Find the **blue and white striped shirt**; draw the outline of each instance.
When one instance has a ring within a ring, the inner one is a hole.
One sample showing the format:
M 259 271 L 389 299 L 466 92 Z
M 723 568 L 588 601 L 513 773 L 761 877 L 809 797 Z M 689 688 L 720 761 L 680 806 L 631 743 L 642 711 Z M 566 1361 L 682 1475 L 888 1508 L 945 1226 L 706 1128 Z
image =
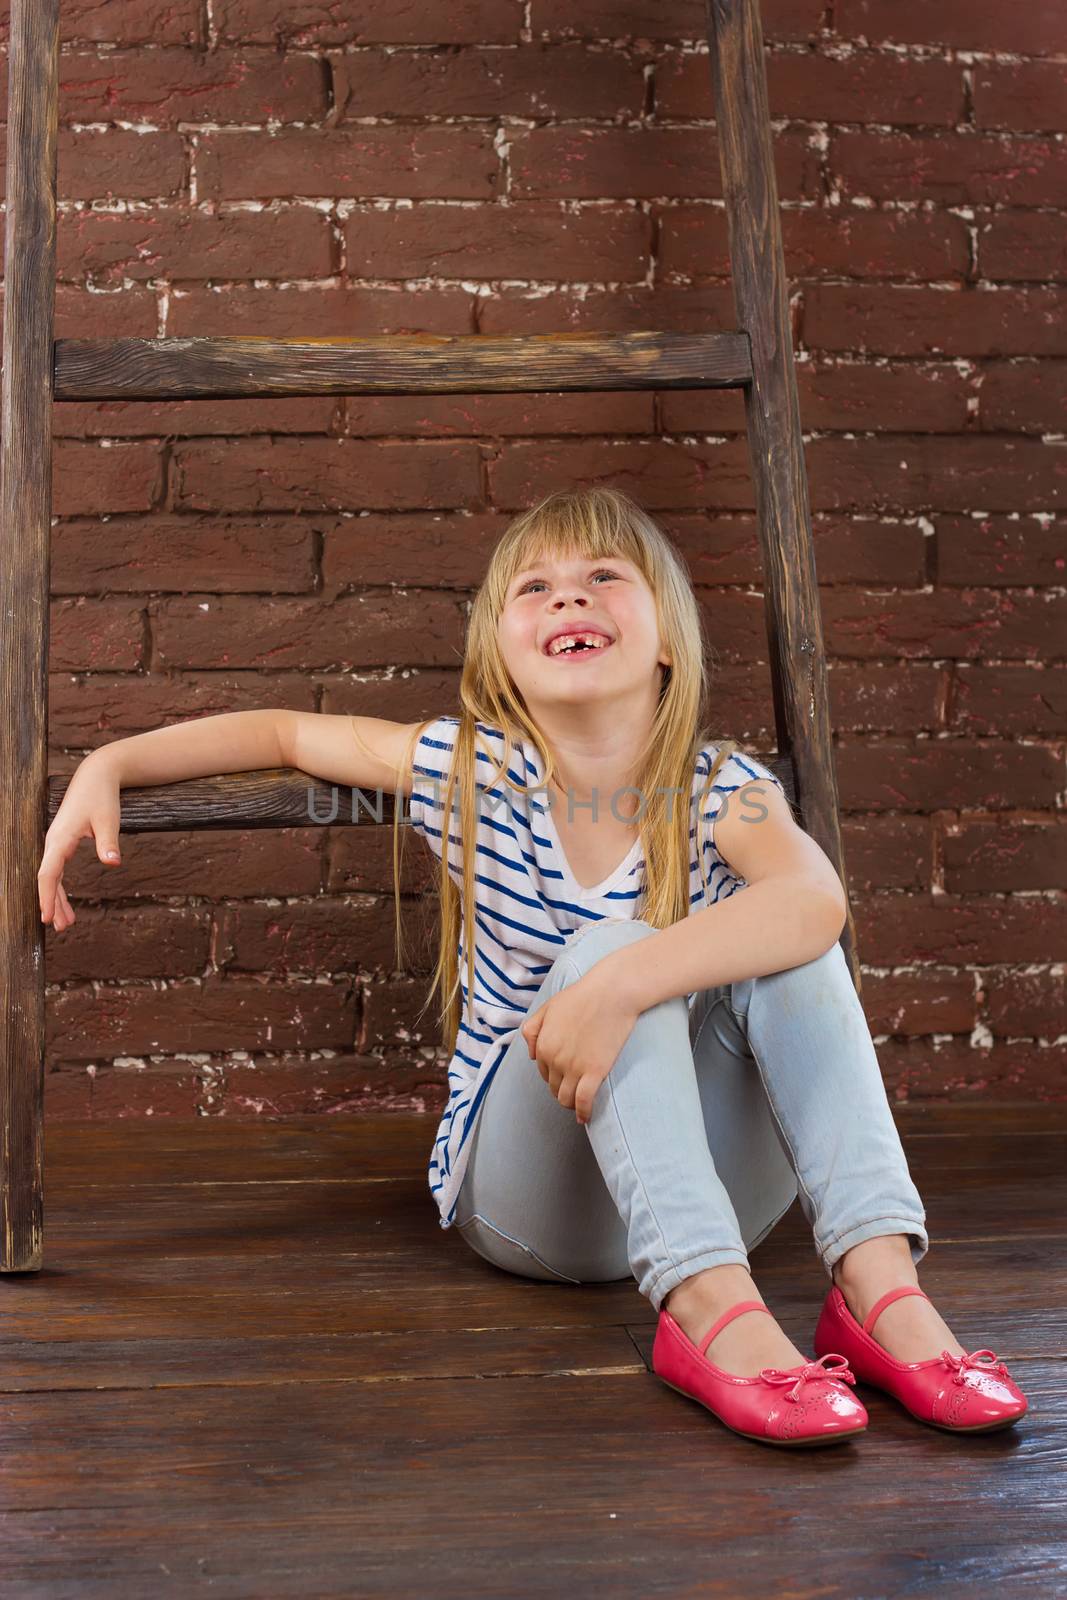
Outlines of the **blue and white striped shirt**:
M 508 776 L 536 790 L 528 798 L 499 781 L 491 791 L 487 788 L 508 743 L 503 732 L 479 721 L 475 771 L 478 794 L 475 895 L 476 905 L 474 1023 L 468 1020 L 466 927 L 462 930 L 459 957 L 463 1009 L 453 1056 L 448 1069 L 448 1096 L 429 1163 L 429 1187 L 437 1203 L 442 1228 L 451 1226 L 477 1117 L 494 1075 L 554 961 L 580 927 L 608 916 L 633 918 L 644 884 L 645 864 L 639 836 L 623 861 L 601 883 L 584 889 L 574 878 L 561 845 L 546 797 L 543 769 L 535 745 L 519 740 L 524 770 L 507 767 Z M 727 759 L 704 803 L 705 870 L 710 892 L 705 900 L 696 853 L 696 802 L 720 747 L 708 743 L 697 758 L 690 795 L 690 910 L 724 899 L 744 885 L 715 850 L 713 821 L 727 796 L 754 777 L 783 789 L 779 780 L 757 760 L 737 752 Z M 437 719 L 425 730 L 416 747 L 409 821 L 440 860 L 443 853 L 444 799 L 459 718 L 451 714 Z M 456 885 L 461 886 L 463 853 L 456 825 L 449 833 L 448 869 Z M 452 818 L 458 820 L 458 784 Z

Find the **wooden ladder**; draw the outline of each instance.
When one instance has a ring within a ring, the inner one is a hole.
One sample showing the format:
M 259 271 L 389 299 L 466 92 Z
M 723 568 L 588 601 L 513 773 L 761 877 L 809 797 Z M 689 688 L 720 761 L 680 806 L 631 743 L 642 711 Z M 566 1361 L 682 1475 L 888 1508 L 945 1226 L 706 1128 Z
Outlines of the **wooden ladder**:
M 2 513 L 3 522 L 0 759 L 2 774 L 3 1037 L 0 1041 L 2 1272 L 37 1271 L 43 1262 L 44 937 L 35 882 L 46 830 L 70 781 L 46 778 L 53 400 L 742 388 L 744 395 L 764 577 L 766 625 L 779 756 L 768 763 L 782 780 L 805 829 L 823 847 L 847 889 L 831 738 L 826 670 L 794 367 L 758 0 L 708 0 L 709 39 L 738 331 L 682 335 L 640 331 L 618 336 L 394 337 L 302 341 L 259 338 L 54 339 L 59 0 L 14 0 L 11 10 L 7 160 L 6 303 L 3 351 Z M 123 833 L 210 828 L 308 826 L 330 810 L 336 790 L 300 772 L 273 769 L 122 792 Z M 857 991 L 860 983 L 851 906 L 841 939 Z M 392 821 L 391 795 L 380 820 Z

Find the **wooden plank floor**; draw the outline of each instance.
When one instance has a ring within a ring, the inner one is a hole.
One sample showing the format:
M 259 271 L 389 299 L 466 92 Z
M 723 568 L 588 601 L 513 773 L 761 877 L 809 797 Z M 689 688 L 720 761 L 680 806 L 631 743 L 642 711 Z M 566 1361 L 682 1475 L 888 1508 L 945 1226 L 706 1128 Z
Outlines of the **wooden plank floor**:
M 1007 1432 L 963 1439 L 922 1426 L 880 1392 L 858 1385 L 872 1424 L 858 1442 L 820 1451 L 787 1453 L 741 1439 L 650 1372 L 655 1315 L 632 1282 L 578 1287 L 516 1278 L 482 1261 L 454 1230 L 442 1231 L 424 1177 L 435 1117 L 361 1116 L 251 1123 L 217 1120 L 56 1124 L 46 1130 L 45 1265 L 41 1273 L 0 1278 L 5 1316 L 0 1343 L 0 1591 L 6 1600 L 122 1600 L 134 1596 L 494 1596 L 819 1596 L 1046 1596 L 1067 1592 L 1067 1360 L 1067 1106 L 996 1108 L 950 1105 L 896 1112 L 911 1167 L 926 1206 L 932 1246 L 919 1277 L 968 1348 L 990 1345 L 1008 1362 L 1032 1401 L 1028 1417 Z M 750 1258 L 758 1286 L 793 1341 L 807 1351 L 827 1282 L 797 1205 Z

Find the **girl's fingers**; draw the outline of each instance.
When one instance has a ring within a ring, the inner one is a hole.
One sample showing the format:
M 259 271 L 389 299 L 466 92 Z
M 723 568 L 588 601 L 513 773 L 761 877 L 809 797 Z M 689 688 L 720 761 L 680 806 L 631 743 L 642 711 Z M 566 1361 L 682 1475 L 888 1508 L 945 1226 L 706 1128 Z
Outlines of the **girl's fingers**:
M 61 881 L 56 886 L 52 909 L 51 924 L 55 931 L 61 932 L 75 920 L 74 914 Z

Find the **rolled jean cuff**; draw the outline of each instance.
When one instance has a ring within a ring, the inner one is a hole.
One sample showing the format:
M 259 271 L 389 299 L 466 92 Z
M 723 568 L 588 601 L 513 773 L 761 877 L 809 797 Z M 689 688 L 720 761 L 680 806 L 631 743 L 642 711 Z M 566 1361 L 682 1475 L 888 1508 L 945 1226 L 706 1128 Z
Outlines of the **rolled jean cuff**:
M 724 1246 L 702 1252 L 667 1268 L 647 1285 L 638 1285 L 641 1291 L 649 1300 L 658 1313 L 666 1296 L 685 1279 L 707 1268 L 735 1263 L 748 1269 L 749 1261 L 747 1254 L 732 1247 Z
M 819 1254 L 828 1276 L 832 1278 L 832 1269 L 839 1259 L 852 1247 L 871 1238 L 901 1234 L 907 1235 L 913 1264 L 917 1265 L 929 1250 L 929 1237 L 923 1221 L 913 1217 L 901 1216 L 888 1216 L 874 1219 L 855 1226 L 822 1247 Z

